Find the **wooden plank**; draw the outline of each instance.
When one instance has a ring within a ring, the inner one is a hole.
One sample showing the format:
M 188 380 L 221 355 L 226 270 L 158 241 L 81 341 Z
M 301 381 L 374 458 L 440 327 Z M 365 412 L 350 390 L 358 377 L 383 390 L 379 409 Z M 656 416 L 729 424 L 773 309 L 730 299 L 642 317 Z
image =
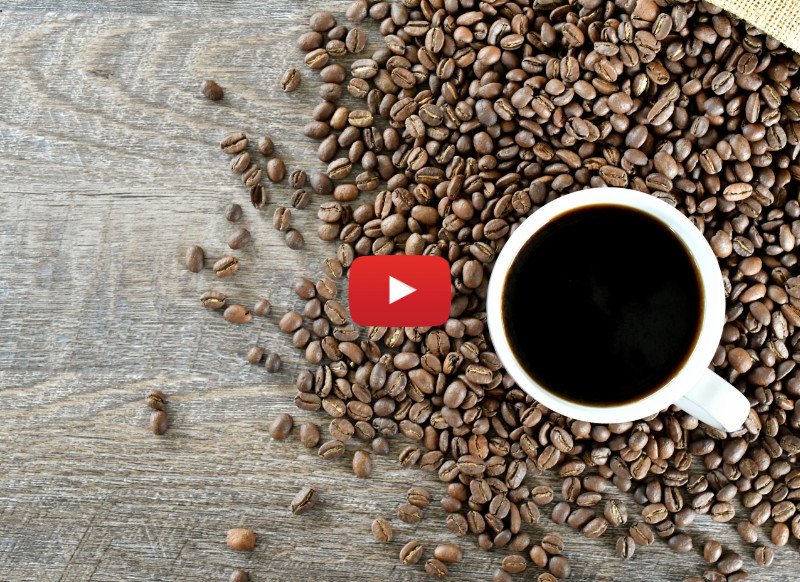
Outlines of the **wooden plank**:
M 280 411 L 325 425 L 324 415 L 298 412 L 292 404 L 293 380 L 303 361 L 276 327 L 279 314 L 302 304 L 286 286 L 295 274 L 318 275 L 320 261 L 334 248 L 317 240 L 314 205 L 293 215 L 308 244 L 305 252 L 288 251 L 270 222 L 275 203 L 288 203 L 289 185 L 269 186 L 273 203 L 260 212 L 246 206 L 246 191 L 229 170 L 217 141 L 230 130 L 271 135 L 290 169 L 320 170 L 315 144 L 300 132 L 314 105 L 317 81 L 303 69 L 303 87 L 292 96 L 282 95 L 277 83 L 284 69 L 302 61 L 293 44 L 311 10 L 310 3 L 284 1 L 197 3 L 137 1 L 66 3 L 40 0 L 8 2 L 0 15 L 3 104 L 0 113 L 0 390 L 4 405 L 0 410 L 0 580 L 224 580 L 234 566 L 252 571 L 252 580 L 421 580 L 421 568 L 399 567 L 396 554 L 406 541 L 417 537 L 431 550 L 436 543 L 456 540 L 465 550 L 465 562 L 451 568 L 452 580 L 487 580 L 506 552 L 481 552 L 472 536 L 457 541 L 443 525 L 445 513 L 435 502 L 417 527 L 394 520 L 395 538 L 386 548 L 373 541 L 368 530 L 373 517 L 393 515 L 410 485 L 425 484 L 438 501 L 445 487 L 429 475 L 400 468 L 395 459 L 404 443 L 395 441 L 389 458 L 376 458 L 374 476 L 365 482 L 353 477 L 346 458 L 324 463 L 292 437 L 281 443 L 270 441 L 265 429 Z M 624 565 L 614 557 L 614 533 L 594 542 L 544 519 L 530 530 L 536 542 L 546 530 L 563 534 L 575 580 L 679 580 L 706 568 L 698 551 L 676 558 L 660 540 Z M 181 266 L 186 245 L 200 243 L 211 261 L 226 252 L 225 240 L 232 228 L 221 215 L 230 200 L 241 202 L 255 241 L 239 254 L 244 266 L 235 277 L 217 282 L 208 270 L 194 276 Z M 777 565 L 766 573 L 754 565 L 751 549 L 742 548 L 732 524 L 714 524 L 702 515 L 690 529 L 699 545 L 711 535 L 743 553 L 751 579 L 795 580 L 799 561 L 795 545 L 777 550 Z M 199 307 L 198 297 L 213 287 L 248 305 L 264 295 L 275 305 L 272 316 L 235 327 Z M 143 394 L 153 386 L 169 394 L 170 432 L 161 439 L 148 433 Z M 256 342 L 283 356 L 283 370 L 273 376 L 244 362 L 247 349 Z M 298 518 L 287 509 L 293 494 L 306 482 L 318 486 L 323 500 L 313 512 Z M 255 552 L 232 553 L 223 542 L 227 528 L 249 526 L 260 536 Z M 205 76 L 217 79 L 226 88 L 226 98 L 216 105 L 199 96 L 198 85 Z M 348 2 L 335 0 L 325 3 L 341 15 Z M 535 579 L 539 571 L 531 567 L 523 579 Z

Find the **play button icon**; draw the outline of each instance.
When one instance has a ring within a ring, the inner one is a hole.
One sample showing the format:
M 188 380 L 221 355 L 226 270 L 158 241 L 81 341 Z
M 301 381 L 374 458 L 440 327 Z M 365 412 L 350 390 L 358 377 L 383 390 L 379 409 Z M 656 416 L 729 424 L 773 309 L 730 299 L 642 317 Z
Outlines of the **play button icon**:
M 450 267 L 443 257 L 392 255 L 362 257 L 356 258 L 349 269 L 349 303 L 352 320 L 359 325 L 385 327 L 426 327 L 444 324 L 450 315 L 451 286 Z
M 418 290 L 389 275 L 389 304 L 392 304 Z

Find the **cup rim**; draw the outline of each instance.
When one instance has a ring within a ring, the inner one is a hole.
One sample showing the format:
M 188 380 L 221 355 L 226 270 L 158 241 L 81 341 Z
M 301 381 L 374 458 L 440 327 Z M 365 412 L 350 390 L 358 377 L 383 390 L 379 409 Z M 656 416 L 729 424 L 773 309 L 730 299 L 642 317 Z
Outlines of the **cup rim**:
M 489 283 L 486 302 L 488 328 L 495 351 L 506 369 L 518 386 L 535 399 L 552 410 L 579 420 L 601 423 L 619 423 L 637 420 L 664 410 L 684 396 L 699 380 L 710 363 L 717 349 L 725 319 L 725 301 L 723 280 L 716 257 L 706 239 L 689 219 L 667 203 L 649 194 L 624 188 L 604 187 L 581 190 L 565 195 L 547 204 L 532 214 L 512 233 L 495 262 Z M 597 205 L 609 205 L 633 208 L 646 213 L 663 224 L 682 242 L 694 262 L 703 294 L 703 315 L 694 349 L 680 370 L 661 388 L 641 399 L 623 404 L 594 406 L 576 403 L 562 398 L 544 388 L 526 373 L 515 357 L 507 339 L 503 317 L 503 292 L 510 267 L 525 243 L 537 232 L 555 218 L 573 209 Z

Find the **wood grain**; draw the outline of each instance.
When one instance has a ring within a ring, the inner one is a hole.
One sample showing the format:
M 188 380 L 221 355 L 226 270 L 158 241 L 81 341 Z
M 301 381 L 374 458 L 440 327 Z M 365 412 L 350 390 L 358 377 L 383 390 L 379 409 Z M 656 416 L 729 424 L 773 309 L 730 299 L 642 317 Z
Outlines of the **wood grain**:
M 217 146 L 221 137 L 234 130 L 271 135 L 289 168 L 320 169 L 315 145 L 299 131 L 315 103 L 317 80 L 303 68 L 303 87 L 290 97 L 282 94 L 277 83 L 285 67 L 302 63 L 294 44 L 314 3 L 271 0 L 210 2 L 18 0 L 6 3 L 0 15 L 0 55 L 3 104 L 0 110 L 0 392 L 0 580 L 225 580 L 234 566 L 250 570 L 253 580 L 421 580 L 421 567 L 399 567 L 396 552 L 414 536 L 431 550 L 436 543 L 455 540 L 465 549 L 465 562 L 451 567 L 451 580 L 487 580 L 506 552 L 481 552 L 472 536 L 457 541 L 443 525 L 445 514 L 435 502 L 416 528 L 392 519 L 396 539 L 385 548 L 370 538 L 370 520 L 380 515 L 392 517 L 410 485 L 425 484 L 439 500 L 445 488 L 427 474 L 400 468 L 395 459 L 403 443 L 394 441 L 390 457 L 376 459 L 373 478 L 355 479 L 346 458 L 324 463 L 300 445 L 296 433 L 282 443 L 270 441 L 265 429 L 277 413 L 286 411 L 325 426 L 324 415 L 298 412 L 292 404 L 294 375 L 303 364 L 287 338 L 277 331 L 278 315 L 301 304 L 286 285 L 298 273 L 314 275 L 332 247 L 317 240 L 314 206 L 293 215 L 308 244 L 305 252 L 288 251 L 270 221 L 275 202 L 288 202 L 289 185 L 269 186 L 272 203 L 259 212 L 246 205 L 246 193 Z M 678 580 L 706 569 L 698 550 L 676 558 L 660 540 L 625 564 L 613 557 L 616 532 L 594 542 L 544 519 L 530 531 L 537 542 L 546 529 L 564 534 L 575 580 Z M 243 267 L 235 277 L 217 282 L 208 270 L 194 276 L 181 265 L 186 245 L 202 244 L 210 262 L 227 251 L 224 242 L 232 228 L 221 216 L 229 201 L 241 202 L 254 240 L 240 255 Z M 712 535 L 743 554 L 752 580 L 797 580 L 797 542 L 777 550 L 776 564 L 768 573 L 754 565 L 751 548 L 743 548 L 732 524 L 715 524 L 702 515 L 690 529 L 698 546 Z M 260 295 L 273 301 L 273 315 L 238 327 L 199 307 L 198 297 L 209 287 L 251 306 Z M 161 439 L 149 434 L 143 396 L 153 386 L 169 394 L 170 431 Z M 248 347 L 257 343 L 283 356 L 283 370 L 272 376 L 244 361 Z M 297 518 L 287 508 L 295 492 L 306 482 L 319 487 L 322 501 L 315 511 Z M 227 528 L 246 525 L 258 533 L 258 545 L 252 553 L 232 553 L 224 543 Z M 199 95 L 198 84 L 209 76 L 226 88 L 225 100 L 213 104 Z M 337 0 L 324 3 L 341 16 L 348 2 Z M 534 580 L 540 571 L 531 567 L 521 579 Z

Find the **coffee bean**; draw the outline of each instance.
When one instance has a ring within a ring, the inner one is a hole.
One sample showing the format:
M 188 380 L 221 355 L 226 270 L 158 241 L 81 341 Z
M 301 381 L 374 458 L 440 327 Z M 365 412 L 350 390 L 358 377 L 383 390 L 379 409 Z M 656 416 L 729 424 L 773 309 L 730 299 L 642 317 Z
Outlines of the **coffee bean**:
M 668 539 L 668 546 L 674 551 L 678 553 L 685 553 L 691 551 L 693 547 L 692 538 L 688 535 L 683 533 L 679 533 L 672 536 Z
M 253 346 L 249 351 L 247 356 L 248 362 L 255 365 L 260 363 L 263 357 L 265 351 L 263 347 L 257 346 Z
M 424 548 L 418 540 L 412 540 L 405 545 L 400 551 L 399 556 L 400 562 L 405 565 L 412 565 L 418 563 L 422 557 Z
M 274 151 L 274 143 L 270 138 L 266 136 L 260 137 L 257 145 L 260 153 L 265 156 L 271 156 Z
M 305 422 L 300 425 L 300 441 L 304 447 L 311 449 L 315 447 L 319 444 L 319 427 L 312 422 Z
M 565 557 L 558 555 L 560 556 L 554 556 L 550 558 L 547 566 L 550 573 L 557 578 L 561 579 L 568 578 L 571 574 L 571 567 L 568 561 Z
M 245 134 L 241 132 L 235 132 L 227 136 L 221 141 L 220 146 L 223 152 L 230 154 L 237 154 L 243 151 L 248 146 L 248 141 Z
M 145 402 L 147 405 L 155 410 L 163 410 L 165 403 L 165 397 L 162 391 L 155 389 L 151 389 L 147 394 L 145 398 Z
M 718 570 L 723 574 L 728 575 L 740 570 L 743 564 L 743 561 L 739 554 L 732 552 L 722 556 L 716 564 Z
M 214 80 L 210 79 L 205 79 L 201 84 L 200 88 L 203 95 L 209 99 L 213 101 L 218 101 L 223 98 L 224 92 L 221 86 L 217 84 Z
M 203 269 L 205 256 L 204 251 L 199 245 L 192 245 L 187 250 L 185 256 L 185 262 L 187 267 L 191 272 L 198 273 Z
M 422 508 L 427 507 L 430 501 L 430 495 L 428 491 L 421 487 L 412 487 L 407 493 L 407 499 L 410 504 Z
M 722 545 L 718 542 L 714 540 L 709 540 L 704 543 L 703 555 L 705 560 L 710 563 L 716 563 L 722 555 Z
M 420 521 L 422 516 L 420 508 L 409 503 L 400 506 L 397 511 L 397 515 L 400 520 L 406 523 L 415 524 Z
M 542 537 L 541 546 L 549 555 L 560 555 L 564 548 L 564 543 L 560 536 L 553 534 L 549 534 Z
M 227 531 L 227 545 L 231 548 L 238 551 L 250 551 L 254 549 L 256 542 L 256 534 L 251 530 L 243 528 L 234 528 Z
M 240 227 L 230 235 L 227 242 L 230 248 L 236 250 L 240 249 L 247 245 L 251 239 L 251 235 L 249 231 L 242 227 Z
M 285 236 L 285 241 L 288 247 L 293 250 L 301 250 L 304 246 L 304 239 L 302 235 L 298 230 L 290 229 Z
M 267 356 L 265 360 L 265 368 L 268 372 L 272 373 L 276 373 L 280 370 L 281 366 L 281 359 L 278 354 L 272 353 Z
M 365 478 L 369 477 L 372 471 L 372 461 L 368 451 L 361 450 L 355 452 L 353 460 L 353 470 L 355 475 L 360 478 Z
M 311 510 L 317 503 L 319 499 L 319 495 L 316 489 L 309 486 L 304 486 L 295 496 L 291 504 L 291 512 L 296 515 L 301 515 Z
M 451 544 L 444 544 L 436 547 L 434 551 L 434 557 L 444 563 L 455 563 L 460 562 L 463 556 L 462 550 L 457 545 Z
M 249 582 L 249 576 L 246 571 L 240 569 L 232 572 L 229 577 L 228 582 Z
M 276 440 L 283 440 L 289 435 L 293 427 L 293 419 L 291 415 L 284 413 L 274 419 L 269 428 L 269 433 L 272 438 Z
M 647 546 L 653 543 L 655 536 L 651 529 L 645 524 L 641 522 L 634 522 L 629 529 L 629 534 L 638 546 Z
M 443 578 L 447 576 L 447 569 L 445 565 L 439 560 L 435 558 L 430 558 L 432 559 L 428 559 L 425 565 L 425 570 L 428 575 L 433 578 Z
M 295 91 L 301 85 L 301 77 L 300 73 L 296 68 L 292 67 L 285 72 L 280 82 L 282 90 L 287 93 Z
M 208 309 L 220 309 L 226 306 L 226 297 L 223 293 L 215 291 L 207 291 L 202 295 L 200 299 L 203 306 Z
M 235 203 L 231 203 L 226 209 L 225 213 L 225 217 L 228 221 L 233 222 L 238 222 L 242 217 L 243 212 L 241 206 Z
M 233 304 L 228 306 L 223 313 L 223 318 L 232 323 L 241 324 L 250 322 L 252 319 L 252 313 L 245 307 L 241 305 L 237 305 Z
M 755 559 L 756 563 L 760 566 L 767 566 L 771 565 L 774 559 L 774 551 L 772 548 L 765 546 L 758 546 L 755 551 Z
M 522 573 L 527 567 L 527 562 L 523 556 L 517 555 L 508 555 L 502 561 L 502 569 L 509 573 Z
M 160 409 L 155 409 L 150 416 L 150 428 L 154 435 L 161 435 L 165 434 L 168 428 L 168 420 L 166 412 Z
M 251 158 L 249 152 L 243 151 L 234 157 L 231 162 L 231 168 L 233 172 L 241 174 L 247 169 L 250 165 Z
M 267 178 L 272 182 L 281 182 L 285 179 L 286 171 L 284 162 L 279 158 L 272 158 L 267 162 L 266 169 Z
M 217 277 L 222 278 L 232 275 L 238 270 L 240 264 L 238 258 L 231 256 L 227 256 L 220 259 L 213 265 L 212 269 Z
M 392 529 L 390 523 L 385 518 L 379 517 L 372 522 L 372 532 L 375 539 L 380 543 L 385 544 L 391 541 L 393 537 Z
M 336 20 L 332 13 L 325 11 L 320 11 L 312 14 L 310 18 L 310 27 L 313 31 L 322 32 L 326 32 L 333 28 L 336 24 Z
M 636 548 L 636 544 L 632 537 L 628 536 L 621 536 L 617 538 L 616 547 L 616 552 L 618 557 L 625 560 L 628 560 L 632 558 Z

